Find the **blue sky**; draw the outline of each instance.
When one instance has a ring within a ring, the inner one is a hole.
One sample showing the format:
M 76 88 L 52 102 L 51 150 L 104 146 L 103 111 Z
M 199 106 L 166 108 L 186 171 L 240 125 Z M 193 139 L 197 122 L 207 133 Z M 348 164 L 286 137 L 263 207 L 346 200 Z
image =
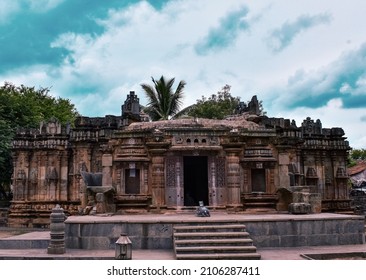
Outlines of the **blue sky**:
M 120 107 L 129 91 L 134 90 L 138 95 L 142 104 L 146 104 L 140 83 L 151 83 L 151 77 L 158 78 L 162 75 L 186 81 L 184 106 L 192 105 L 199 97 L 214 94 L 226 84 L 231 85 L 231 93 L 247 102 L 255 93 L 262 102 L 268 116 L 295 119 L 298 125 L 307 117 L 321 120 L 324 127 L 343 127 L 353 148 L 366 148 L 366 21 L 364 17 L 366 2 L 361 0 L 335 1 L 301 0 L 297 1 L 283 0 L 270 1 L 216 0 L 121 1 L 117 0 L 0 0 L 0 79 L 14 84 L 50 88 L 53 95 L 68 98 L 74 103 L 81 114 L 88 116 L 120 115 Z

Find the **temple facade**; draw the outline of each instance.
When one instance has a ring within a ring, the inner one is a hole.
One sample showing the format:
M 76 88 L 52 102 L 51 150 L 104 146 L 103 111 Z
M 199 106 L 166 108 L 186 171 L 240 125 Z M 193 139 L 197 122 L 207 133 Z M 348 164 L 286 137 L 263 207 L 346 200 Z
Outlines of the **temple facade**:
M 56 119 L 41 124 L 39 129 L 20 129 L 13 142 L 14 171 L 13 176 L 13 199 L 9 212 L 8 226 L 37 227 L 47 227 L 51 211 L 57 203 L 70 215 L 145 213 L 159 213 L 193 211 L 201 201 L 210 209 L 240 213 L 266 211 L 285 211 L 287 206 L 283 190 L 292 191 L 298 187 L 320 196 L 320 211 L 336 211 L 349 210 L 350 202 L 348 194 L 346 164 L 349 147 L 342 128 L 322 128 L 322 122 L 308 118 L 298 127 L 294 121 L 281 118 L 271 118 L 259 115 L 258 104 L 255 96 L 248 105 L 242 103 L 237 114 L 222 120 L 191 118 L 152 122 L 140 112 L 139 98 L 131 91 L 122 107 L 120 116 L 109 115 L 99 118 L 79 117 L 73 127 L 63 127 Z

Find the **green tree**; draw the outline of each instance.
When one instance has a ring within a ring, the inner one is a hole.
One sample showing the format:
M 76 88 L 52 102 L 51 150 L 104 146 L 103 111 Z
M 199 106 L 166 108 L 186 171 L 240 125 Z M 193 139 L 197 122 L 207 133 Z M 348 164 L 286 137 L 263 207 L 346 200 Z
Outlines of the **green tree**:
M 359 160 L 365 161 L 366 159 L 366 149 L 352 149 L 350 153 L 349 152 L 348 163 L 348 167 L 350 167 L 356 165 Z
M 47 121 L 54 117 L 64 124 L 68 123 L 73 124 L 75 118 L 79 115 L 74 105 L 68 99 L 58 98 L 49 95 L 49 88 L 41 88 L 37 90 L 33 87 L 22 86 L 16 86 L 10 83 L 5 83 L 0 88 L 0 197 L 9 199 L 8 195 L 10 188 L 12 170 L 11 147 L 11 142 L 15 134 L 17 128 L 21 127 L 38 128 L 41 121 Z
M 198 100 L 196 104 L 192 106 L 188 113 L 188 115 L 195 117 L 214 119 L 222 119 L 229 115 L 233 115 L 240 102 L 240 97 L 233 97 L 230 92 L 231 86 L 225 85 L 221 90 L 216 93 L 218 94 L 213 94 L 208 98 L 202 96 L 202 98 Z
M 152 76 L 153 85 L 145 84 L 140 84 L 145 93 L 148 100 L 147 106 L 143 109 L 145 113 L 147 113 L 153 121 L 162 120 L 167 120 L 173 118 L 175 118 L 178 113 L 180 113 L 180 109 L 184 93 L 183 91 L 186 84 L 186 82 L 181 80 L 175 90 L 173 90 L 173 85 L 175 81 L 175 78 L 169 79 L 167 81 L 163 75 L 159 80 L 155 80 Z

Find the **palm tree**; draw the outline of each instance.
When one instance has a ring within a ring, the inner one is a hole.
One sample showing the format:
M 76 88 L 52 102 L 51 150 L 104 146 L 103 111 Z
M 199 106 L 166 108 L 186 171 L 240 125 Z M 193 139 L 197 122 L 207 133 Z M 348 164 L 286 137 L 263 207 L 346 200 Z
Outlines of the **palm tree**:
M 182 80 L 179 83 L 174 93 L 172 88 L 176 78 L 166 80 L 163 75 L 159 80 L 155 80 L 152 76 L 153 85 L 141 84 L 141 86 L 145 93 L 148 99 L 148 103 L 144 110 L 151 118 L 153 121 L 160 120 L 167 120 L 175 117 L 179 112 L 180 107 L 182 104 L 183 92 L 186 82 Z

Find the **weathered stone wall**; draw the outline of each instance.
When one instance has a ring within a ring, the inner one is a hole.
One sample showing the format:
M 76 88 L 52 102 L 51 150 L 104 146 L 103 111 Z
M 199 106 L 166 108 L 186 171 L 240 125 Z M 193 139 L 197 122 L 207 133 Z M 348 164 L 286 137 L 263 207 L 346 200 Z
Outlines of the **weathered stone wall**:
M 45 123 L 39 129 L 19 130 L 13 143 L 14 172 L 13 176 L 14 196 L 9 215 L 10 224 L 22 226 L 47 225 L 48 215 L 57 203 L 69 214 L 81 213 L 90 203 L 90 197 L 80 172 L 103 173 L 103 185 L 111 185 L 115 190 L 114 198 L 116 213 L 122 213 L 126 210 L 144 212 L 148 211 L 163 212 L 167 210 L 181 210 L 184 206 L 184 173 L 183 160 L 185 156 L 203 156 L 207 158 L 207 167 L 208 206 L 235 211 L 263 208 L 275 210 L 278 189 L 301 185 L 313 186 L 322 197 L 322 211 L 341 211 L 350 209 L 350 201 L 348 196 L 346 167 L 347 153 L 350 148 L 341 128 L 323 129 L 320 120 L 314 121 L 307 117 L 299 128 L 295 122 L 281 118 L 270 118 L 245 113 L 222 120 L 194 119 L 185 119 L 151 122 L 123 122 L 123 116 L 107 116 L 103 118 L 78 117 L 74 128 L 63 127 L 55 120 Z M 129 171 L 139 177 L 127 182 L 126 175 Z M 131 95 L 129 100 L 139 101 L 136 96 Z
M 259 217 L 256 219 L 252 217 L 246 220 L 245 217 L 237 217 L 234 222 L 244 224 L 246 229 L 257 248 L 274 247 L 328 246 L 333 245 L 361 244 L 365 244 L 364 221 L 363 217 L 357 216 L 335 215 L 334 217 L 315 214 L 303 218 L 286 215 L 290 217 L 267 218 Z M 193 218 L 187 218 L 181 217 L 178 222 L 176 217 L 169 220 L 160 219 L 155 217 L 150 219 L 145 215 L 145 220 L 140 222 L 131 220 L 122 222 L 123 218 L 119 221 L 117 217 L 114 221 L 99 221 L 90 222 L 84 221 L 80 223 L 71 220 L 66 222 L 65 236 L 66 240 L 66 247 L 76 249 L 114 249 L 116 241 L 122 232 L 127 234 L 131 240 L 133 245 L 133 249 L 173 249 L 172 233 L 174 224 L 187 224 L 198 223 L 202 225 L 214 222 L 209 219 L 196 220 Z M 233 223 L 233 221 L 225 221 L 228 223 Z
M 346 219 L 342 220 L 334 219 L 309 219 L 299 220 L 277 221 L 269 221 L 260 223 L 252 222 L 247 222 L 246 224 L 247 230 L 250 234 L 256 246 L 260 248 L 263 247 L 290 247 L 313 246 L 348 245 L 347 244 L 365 244 L 364 229 L 364 220 L 360 218 L 358 219 Z

